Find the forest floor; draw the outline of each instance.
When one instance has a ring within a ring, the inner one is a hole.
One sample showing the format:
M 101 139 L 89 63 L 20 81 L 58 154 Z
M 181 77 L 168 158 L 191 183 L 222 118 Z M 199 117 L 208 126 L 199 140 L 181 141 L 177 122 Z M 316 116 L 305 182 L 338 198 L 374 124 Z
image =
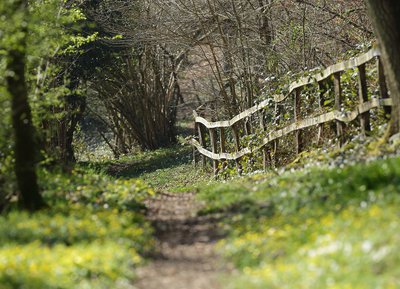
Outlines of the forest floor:
M 146 201 L 148 220 L 152 223 L 157 244 L 155 252 L 148 259 L 147 266 L 136 268 L 135 289 L 204 289 L 312 288 L 399 288 L 400 281 L 398 267 L 400 256 L 398 252 L 399 229 L 398 212 L 400 180 L 398 152 L 392 152 L 392 158 L 371 158 L 363 143 L 327 153 L 310 152 L 286 168 L 275 172 L 258 173 L 240 177 L 231 176 L 228 181 L 214 180 L 209 171 L 196 168 L 190 163 L 191 152 L 187 148 L 179 147 L 146 154 L 116 166 L 116 177 L 143 179 L 159 193 Z M 319 276 L 315 276 L 317 266 Z
M 191 147 L 179 145 L 157 151 L 138 153 L 115 160 L 80 163 L 69 173 L 41 169 L 39 177 L 43 193 L 50 208 L 34 215 L 14 210 L 0 218 L 0 288 L 9 289 L 29 288 L 40 289 L 116 288 L 121 289 L 254 289 L 277 288 L 283 289 L 400 288 L 400 221 L 399 217 L 400 195 L 400 146 L 388 147 L 378 157 L 361 138 L 340 149 L 327 150 L 315 149 L 306 152 L 286 167 L 262 172 L 258 167 L 238 178 L 233 165 L 218 181 L 212 176 L 211 167 L 202 168 L 193 166 Z
M 156 243 L 155 250 L 149 257 L 146 265 L 135 270 L 136 280 L 134 286 L 139 289 L 219 289 L 221 280 L 233 271 L 218 253 L 216 247 L 217 242 L 226 237 L 219 226 L 221 219 L 221 214 L 198 214 L 205 207 L 205 203 L 200 201 L 196 195 L 200 187 L 206 186 L 214 182 L 208 172 L 194 168 L 190 161 L 191 151 L 188 147 L 177 146 L 173 148 L 163 149 L 153 152 L 147 152 L 116 163 L 110 163 L 107 167 L 108 174 L 124 179 L 139 178 L 145 181 L 157 191 L 155 195 L 145 201 L 147 219 L 152 225 Z
M 198 211 L 203 207 L 195 197 L 195 192 L 185 193 L 161 193 L 145 202 L 148 209 L 148 219 L 152 222 L 155 229 L 155 235 L 157 242 L 156 251 L 150 263 L 137 271 L 138 282 L 136 284 L 137 288 L 146 289 L 172 288 L 177 289 L 219 289 L 219 277 L 228 272 L 228 268 L 224 267 L 220 257 L 215 250 L 215 244 L 222 236 L 217 227 L 218 219 L 212 216 L 197 216 Z

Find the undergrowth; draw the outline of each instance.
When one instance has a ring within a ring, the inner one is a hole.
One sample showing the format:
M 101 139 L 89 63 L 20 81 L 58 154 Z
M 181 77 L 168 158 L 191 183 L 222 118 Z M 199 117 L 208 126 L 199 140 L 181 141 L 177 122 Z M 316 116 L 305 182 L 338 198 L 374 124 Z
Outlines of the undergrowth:
M 130 288 L 135 275 L 134 268 L 143 262 L 143 257 L 153 249 L 152 229 L 143 216 L 144 211 L 143 200 L 154 192 L 141 181 L 133 179 L 127 180 L 119 180 L 90 170 L 77 167 L 69 174 L 40 169 L 40 183 L 49 208 L 33 214 L 19 211 L 11 207 L 0 218 L 0 289 L 30 288 L 34 289 L 113 288 Z
M 334 152 L 319 153 L 315 151 L 304 153 L 293 163 L 284 169 L 237 178 L 232 176 L 226 181 L 214 180 L 209 169 L 195 168 L 191 161 L 192 151 L 186 147 L 177 146 L 127 157 L 115 162 L 82 163 L 68 174 L 41 169 L 39 175 L 44 197 L 50 208 L 34 214 L 28 214 L 9 208 L 8 213 L 0 217 L 0 289 L 29 288 L 69 289 L 82 288 L 130 288 L 135 277 L 135 267 L 143 264 L 143 257 L 153 250 L 152 228 L 143 216 L 145 209 L 143 201 L 157 191 L 174 192 L 199 191 L 198 198 L 206 204 L 200 214 L 218 214 L 222 217 L 221 228 L 229 235 L 217 245 L 224 256 L 235 265 L 239 274 L 225 282 L 227 288 L 301 288 L 398 288 L 400 282 L 399 257 L 400 225 L 398 209 L 400 202 L 400 158 L 368 161 L 368 154 L 363 155 L 362 160 L 349 159 L 348 155 L 358 154 L 353 146 Z
M 207 205 L 203 213 L 219 213 L 226 216 L 221 224 L 230 236 L 219 244 L 222 252 L 239 270 L 239 277 L 229 281 L 228 288 L 385 288 L 399 288 L 400 276 L 399 230 L 400 226 L 398 207 L 400 203 L 400 158 L 340 166 L 336 168 L 319 166 L 296 171 L 286 171 L 278 176 L 274 174 L 260 174 L 223 184 L 210 186 L 202 189 L 199 196 Z
M 195 191 L 199 187 L 209 184 L 213 179 L 210 173 L 212 168 L 203 169 L 198 166 L 194 167 L 192 160 L 192 149 L 187 146 L 178 145 L 169 148 L 165 148 L 154 151 L 148 151 L 129 156 L 125 156 L 118 161 L 93 163 L 88 164 L 91 168 L 109 175 L 123 179 L 138 178 L 142 180 L 157 191 L 170 192 L 182 192 Z

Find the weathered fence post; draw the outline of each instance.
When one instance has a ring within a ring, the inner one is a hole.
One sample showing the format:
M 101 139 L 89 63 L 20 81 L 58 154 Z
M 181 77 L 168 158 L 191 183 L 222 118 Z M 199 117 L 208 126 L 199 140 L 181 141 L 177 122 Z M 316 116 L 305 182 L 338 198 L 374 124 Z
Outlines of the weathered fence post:
M 226 151 L 225 135 L 225 131 L 223 127 L 221 127 L 220 130 L 220 151 L 221 153 L 225 153 Z
M 215 128 L 211 128 L 209 129 L 210 135 L 211 147 L 212 151 L 214 154 L 218 153 L 217 150 L 218 145 L 217 144 L 217 135 L 216 130 Z M 213 169 L 214 176 L 217 176 L 218 172 L 218 161 L 214 159 L 212 159 Z
M 261 109 L 259 113 L 259 122 L 261 131 L 265 131 L 264 113 L 264 109 Z
M 302 119 L 301 118 L 301 88 L 297 88 L 296 90 L 295 88 L 294 103 L 294 120 L 297 126 L 297 122 Z M 301 130 L 296 130 L 295 133 L 295 137 L 296 153 L 299 154 L 301 153 L 303 149 L 303 145 L 302 132 Z
M 342 103 L 342 99 L 341 78 L 341 74 L 342 73 L 338 72 L 333 74 L 334 78 L 334 83 L 335 103 L 335 110 L 341 112 Z M 339 146 L 343 146 L 344 142 L 345 142 L 344 133 L 344 123 L 338 120 L 336 122 L 336 132 L 339 142 Z
M 378 78 L 379 86 L 381 97 L 382 99 L 386 99 L 389 98 L 388 90 L 386 80 L 383 64 L 381 58 L 382 57 L 378 57 Z M 385 117 L 388 119 L 390 119 L 391 111 L 391 107 L 389 106 L 384 106 Z
M 241 149 L 239 135 L 236 125 L 236 124 L 231 125 L 232 131 L 235 147 L 235 151 L 237 154 L 240 150 Z M 242 173 L 242 169 L 239 158 L 238 160 L 237 158 L 235 161 L 237 169 L 238 174 L 241 175 Z
M 272 162 L 271 153 L 269 145 L 266 145 L 262 148 L 263 152 L 263 170 L 266 171 L 267 171 L 268 167 L 268 163 L 272 168 Z
M 367 87 L 366 70 L 366 64 L 362 64 L 358 66 L 358 72 L 359 94 L 359 98 L 360 104 L 364 104 L 363 103 L 368 101 L 368 91 Z M 369 133 L 371 130 L 370 119 L 370 115 L 369 111 L 365 112 L 360 115 L 360 123 L 363 135 L 366 135 L 368 131 Z
M 251 135 L 252 133 L 251 117 L 250 115 L 249 117 L 247 117 L 244 121 L 244 130 L 246 135 Z
M 205 148 L 205 142 L 204 133 L 200 123 L 195 123 L 197 124 L 197 128 L 199 140 L 201 147 Z M 201 160 L 203 169 L 204 168 L 206 167 L 206 158 L 205 156 L 201 154 Z
M 225 129 L 226 128 L 222 127 L 220 129 L 220 151 L 221 153 L 225 153 L 226 151 L 226 142 Z M 221 160 L 222 164 L 222 169 L 224 170 L 226 168 L 227 164 L 226 159 L 222 159 L 224 160 Z
M 263 170 L 266 171 L 267 171 L 268 164 L 269 162 L 272 166 L 271 161 L 271 159 L 269 147 L 270 146 L 266 145 L 262 148 L 263 156 Z M 262 132 L 265 132 L 264 114 L 264 110 L 262 109 L 259 114 L 260 122 L 260 128 Z
M 277 159 L 277 153 L 279 145 L 279 140 L 277 139 L 276 138 L 273 142 L 273 167 L 276 167 Z M 276 127 L 278 126 L 280 122 L 281 108 L 279 104 L 277 103 L 275 103 L 275 119 L 274 124 Z
M 197 166 L 197 152 L 196 147 L 193 146 L 192 148 L 193 164 L 196 169 Z
M 324 104 L 325 100 L 324 97 L 325 87 L 324 82 L 320 81 L 322 82 L 318 82 L 319 91 L 318 98 L 318 106 L 321 112 L 323 112 Z M 318 131 L 317 144 L 320 144 L 322 139 L 323 131 L 324 124 L 319 124 L 318 127 Z

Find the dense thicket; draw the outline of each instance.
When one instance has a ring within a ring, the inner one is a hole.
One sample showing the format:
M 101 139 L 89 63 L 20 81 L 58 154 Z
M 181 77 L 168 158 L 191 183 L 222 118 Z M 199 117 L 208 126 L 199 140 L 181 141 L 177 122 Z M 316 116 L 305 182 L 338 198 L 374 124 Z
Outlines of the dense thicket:
M 363 49 L 363 45 L 367 44 L 373 39 L 372 30 L 366 14 L 366 9 L 363 1 L 326 1 L 254 0 L 249 1 L 237 0 L 211 0 L 197 1 L 191 0 L 163 1 L 149 1 L 148 7 L 157 17 L 157 22 L 147 31 L 146 38 L 171 45 L 184 51 L 189 61 L 180 73 L 183 88 L 187 95 L 193 94 L 198 95 L 205 101 L 220 102 L 225 108 L 214 113 L 220 118 L 233 115 L 256 103 L 262 94 L 262 88 L 274 86 L 272 79 L 285 75 L 289 72 L 298 72 L 318 66 L 327 66 L 341 58 L 346 51 Z
M 231 117 L 265 97 L 262 92 L 277 88 L 275 79 L 290 72 L 297 72 L 317 66 L 327 66 L 338 60 L 347 50 L 362 50 L 369 45 L 373 37 L 363 0 L 348 2 L 344 1 L 240 0 L 224 0 L 132 1 L 122 0 L 118 1 L 84 1 L 82 7 L 87 16 L 108 39 L 103 39 L 102 54 L 107 53 L 109 58 L 104 62 L 91 86 L 95 96 L 106 109 L 94 112 L 109 129 L 100 133 L 117 156 L 131 150 L 134 144 L 138 144 L 143 148 L 152 149 L 172 143 L 175 138 L 176 109 L 179 101 L 195 102 L 205 105 L 207 112 L 217 118 Z M 215 103 L 221 109 L 215 110 Z

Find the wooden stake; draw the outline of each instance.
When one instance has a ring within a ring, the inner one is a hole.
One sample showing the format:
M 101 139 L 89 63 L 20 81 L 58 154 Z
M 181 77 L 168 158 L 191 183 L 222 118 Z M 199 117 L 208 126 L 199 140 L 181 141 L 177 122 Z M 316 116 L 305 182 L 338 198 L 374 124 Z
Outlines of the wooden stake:
M 381 97 L 382 99 L 386 99 L 389 98 L 388 90 L 386 80 L 383 64 L 381 58 L 382 57 L 378 57 L 378 79 Z M 385 117 L 388 119 L 390 119 L 391 112 L 392 110 L 390 106 L 386 106 L 384 107 Z
M 368 92 L 367 85 L 366 72 L 366 68 L 365 64 L 361 64 L 363 65 L 358 66 L 358 72 L 359 94 L 359 98 L 360 104 L 361 104 L 368 101 Z M 365 135 L 369 132 L 371 131 L 370 116 L 370 115 L 369 111 L 362 114 L 361 113 L 360 119 L 360 123 L 363 135 Z
M 232 127 L 232 132 L 234 140 L 235 147 L 235 151 L 238 152 L 239 152 L 241 147 L 240 144 L 239 134 L 237 128 L 236 124 L 235 123 Z M 242 173 L 242 167 L 238 158 L 235 162 L 236 162 L 237 171 L 240 176 Z
M 200 145 L 204 148 L 205 148 L 205 142 L 204 133 L 200 123 L 197 123 L 197 128 L 199 140 Z M 206 166 L 206 157 L 203 155 L 201 155 L 201 157 L 202 167 L 205 168 Z
M 272 167 L 276 167 L 277 159 L 277 155 L 279 144 L 279 140 L 277 139 L 273 141 L 273 158 Z M 281 108 L 279 104 L 277 103 L 275 103 L 275 123 L 274 121 L 275 126 L 278 126 L 280 122 Z
M 210 130 L 209 128 L 210 134 L 211 146 L 213 154 L 214 153 L 218 153 L 217 150 L 218 145 L 217 144 L 217 135 L 216 130 L 215 128 L 211 128 Z M 212 161 L 213 165 L 213 168 L 214 176 L 217 176 L 218 172 L 218 161 L 213 159 Z
M 294 119 L 296 123 L 300 120 L 301 120 L 301 88 L 299 88 L 295 90 L 294 104 Z M 301 153 L 303 149 L 303 145 L 302 132 L 301 130 L 297 130 L 295 133 L 295 137 L 296 153 L 299 154 Z
M 341 111 L 342 104 L 342 100 L 341 79 L 341 74 L 342 73 L 338 72 L 333 74 L 334 78 L 334 82 L 335 102 L 335 108 L 337 111 Z M 344 137 L 344 123 L 340 122 L 341 121 L 336 121 L 336 133 L 339 140 L 339 147 L 343 146 L 345 140 Z
M 321 112 L 323 112 L 324 108 L 324 101 L 325 103 L 324 95 L 325 87 L 323 82 L 318 82 L 319 89 L 320 91 L 318 97 L 318 105 Z M 321 144 L 322 140 L 323 130 L 324 125 L 323 124 L 319 124 L 321 125 L 318 125 L 318 131 L 317 144 Z
M 226 151 L 226 141 L 225 130 L 222 126 L 220 129 L 220 151 L 221 153 L 225 153 Z M 227 164 L 226 160 L 224 159 L 225 160 L 221 160 L 222 164 L 222 169 L 224 170 L 226 168 Z

